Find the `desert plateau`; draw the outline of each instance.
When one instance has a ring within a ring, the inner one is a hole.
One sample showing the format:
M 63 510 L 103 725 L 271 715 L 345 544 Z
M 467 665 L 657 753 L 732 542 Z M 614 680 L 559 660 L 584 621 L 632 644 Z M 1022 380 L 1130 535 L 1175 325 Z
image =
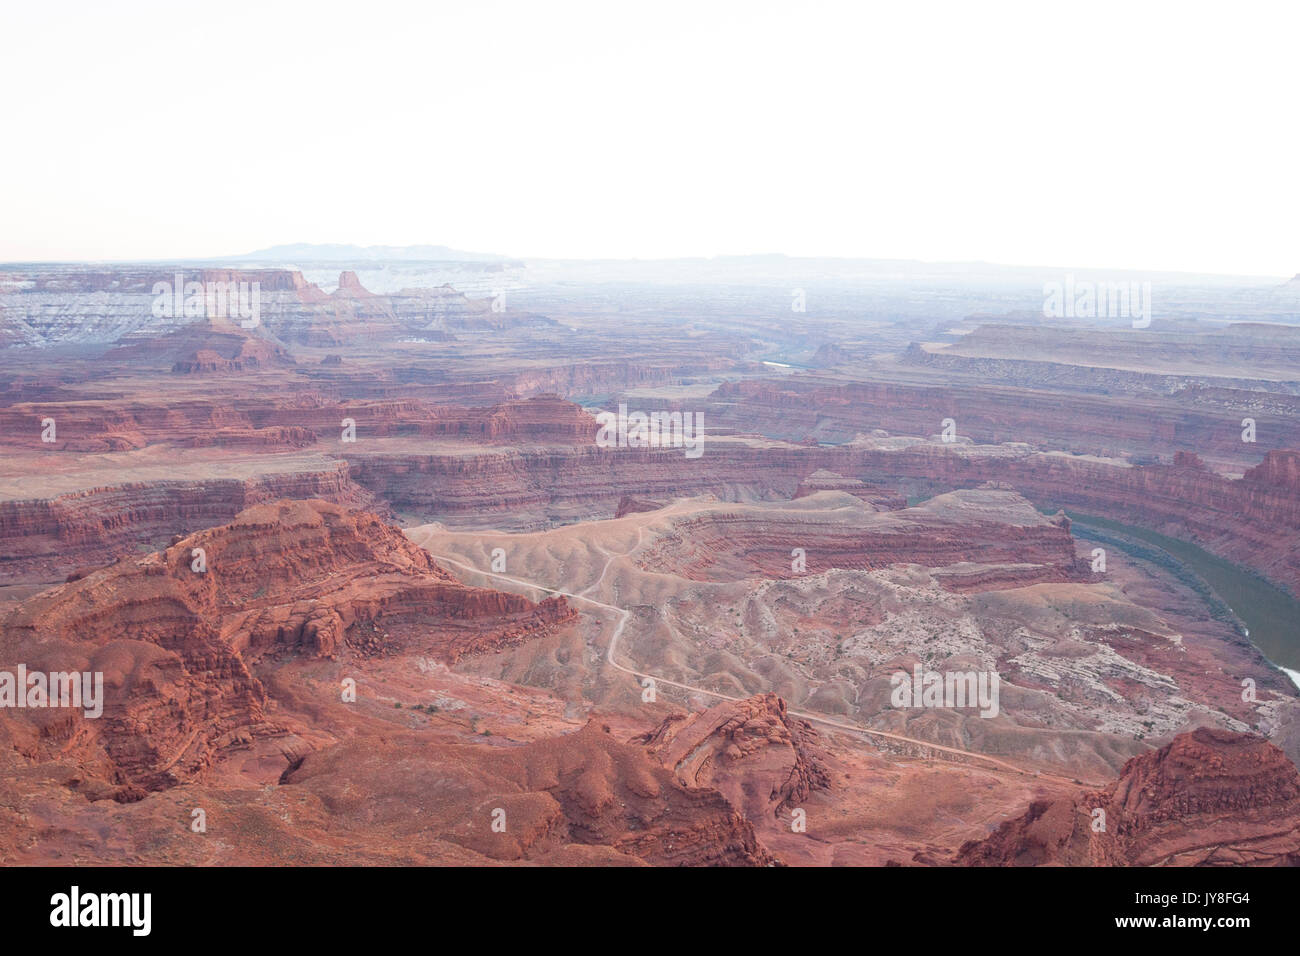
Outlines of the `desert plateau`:
M 857 292 L 880 265 L 781 261 L 770 287 L 720 293 L 756 267 L 745 261 L 697 265 L 686 287 L 671 263 L 625 266 L 616 341 L 595 334 L 611 320 L 609 293 L 583 263 L 493 263 L 496 297 L 463 293 L 487 266 L 461 261 L 420 263 L 417 286 L 358 254 L 335 271 L 273 266 L 9 266 L 0 271 L 0 541 L 0 669 L 28 674 L 24 702 L 0 710 L 0 844 L 6 864 L 961 865 L 1300 863 L 1300 644 L 1253 603 L 1143 534 L 1174 540 L 1275 592 L 1282 617 L 1295 611 L 1300 572 L 1300 300 L 1278 288 L 1168 286 L 1177 310 L 1141 329 L 1103 322 L 1069 327 L 1024 315 L 1014 274 L 996 296 L 941 272 Z M 202 296 L 159 318 L 155 289 L 258 288 L 257 322 L 213 314 Z M 40 705 L 34 679 L 100 674 L 99 711 Z M 794 281 L 838 303 L 785 322 Z M 853 304 L 897 311 L 893 321 L 855 322 Z
M 0 155 L 0 918 L 43 948 L 150 938 L 169 948 L 449 946 L 463 936 L 503 949 L 622 942 L 772 947 L 774 930 L 855 932 L 873 949 L 1207 940 L 1219 950 L 1294 936 L 1290 875 L 1300 864 L 1300 265 L 1293 5 L 1016 1 L 414 1 L 65 0 L 0 6 L 6 145 Z

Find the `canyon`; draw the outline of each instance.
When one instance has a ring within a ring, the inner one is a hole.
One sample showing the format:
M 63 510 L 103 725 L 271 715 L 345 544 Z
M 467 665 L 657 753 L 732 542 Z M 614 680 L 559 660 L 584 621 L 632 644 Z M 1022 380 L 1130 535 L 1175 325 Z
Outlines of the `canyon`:
M 1300 862 L 1300 696 L 1283 660 L 1266 658 L 1224 596 L 1156 547 L 1080 529 L 1094 515 L 1196 546 L 1300 600 L 1300 345 L 1289 304 L 1252 286 L 1170 285 L 1150 330 L 1053 320 L 1027 310 L 1034 283 L 915 270 L 904 283 L 873 264 L 747 260 L 699 263 L 432 263 L 17 265 L 0 266 L 0 671 L 103 674 L 103 715 L 58 707 L 0 708 L 0 854 L 6 864 L 801 865 L 1293 865 Z M 597 414 L 618 409 L 694 415 L 703 428 L 702 452 L 598 442 Z M 997 706 L 897 704 L 897 674 L 995 676 Z M 258 288 L 256 318 L 158 302 L 188 282 Z M 806 288 L 812 308 L 791 321 L 789 288 Z

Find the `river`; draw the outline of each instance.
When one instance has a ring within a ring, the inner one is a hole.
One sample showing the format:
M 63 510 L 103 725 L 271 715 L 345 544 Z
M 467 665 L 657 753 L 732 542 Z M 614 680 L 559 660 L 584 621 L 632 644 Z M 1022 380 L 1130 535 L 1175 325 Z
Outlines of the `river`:
M 1066 511 L 1083 538 L 1090 528 L 1115 532 L 1153 546 L 1198 575 L 1213 592 L 1247 626 L 1249 638 L 1271 662 L 1287 672 L 1295 683 L 1300 687 L 1300 601 L 1255 574 L 1188 542 L 1110 519 Z

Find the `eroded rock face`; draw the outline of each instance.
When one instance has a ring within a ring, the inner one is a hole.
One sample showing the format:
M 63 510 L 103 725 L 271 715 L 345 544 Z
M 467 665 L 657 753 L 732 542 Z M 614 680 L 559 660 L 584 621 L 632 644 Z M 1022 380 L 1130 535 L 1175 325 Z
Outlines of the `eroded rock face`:
M 1202 727 L 1179 736 L 1163 748 L 1129 759 L 1115 783 L 1103 790 L 1086 793 L 1074 800 L 1035 801 L 1021 817 L 1004 822 L 988 839 L 963 845 L 954 862 L 978 865 L 1300 865 L 1300 772 L 1281 750 L 1262 737 Z
M 828 447 L 773 445 L 714 439 L 698 462 L 686 461 L 678 450 L 580 447 L 493 451 L 472 456 L 357 453 L 349 457 L 352 479 L 396 506 L 438 519 L 467 515 L 521 515 L 521 526 L 532 527 L 539 513 L 611 514 L 623 496 L 661 500 L 708 492 L 757 497 L 794 497 L 803 478 L 820 467 L 877 484 L 919 483 L 930 489 L 977 488 L 992 483 L 1015 490 L 1033 502 L 1111 516 L 1178 537 L 1186 537 L 1215 554 L 1247 566 L 1294 593 L 1300 593 L 1300 497 L 1291 481 L 1300 452 L 1276 449 L 1240 479 L 1230 479 L 1182 458 L 1178 463 L 1137 466 L 1061 454 L 1037 453 L 1023 445 L 966 446 L 909 440 Z
M 644 499 L 640 499 L 625 495 L 620 501 L 615 511 L 614 518 L 620 518 L 630 514 L 652 512 L 664 507 L 664 503 Z
M 113 267 L 97 274 L 51 267 L 36 267 L 0 290 L 0 309 L 5 315 L 5 339 L 11 344 L 41 347 L 66 343 L 112 342 L 132 333 L 168 332 L 190 324 L 194 318 L 172 309 L 164 316 L 153 315 L 154 289 L 164 282 L 170 291 L 176 284 L 178 271 Z M 328 294 L 295 270 L 203 268 L 179 271 L 182 283 L 257 283 L 259 325 L 283 341 L 312 345 L 325 345 L 402 334 L 407 326 L 395 313 L 389 297 L 370 295 L 351 272 L 341 274 L 339 289 Z M 444 303 L 448 313 L 469 303 L 457 293 L 455 302 Z
M 0 409 L 0 423 L 5 444 L 49 454 L 53 452 L 96 452 L 133 449 L 169 443 L 220 445 L 225 435 L 274 428 L 300 430 L 312 442 L 337 440 L 342 418 L 351 419 L 364 437 L 412 437 L 468 439 L 490 442 L 579 444 L 593 442 L 599 426 L 587 411 L 552 394 L 509 400 L 488 406 L 444 405 L 409 398 L 338 402 L 310 393 L 283 397 L 188 400 L 180 404 L 155 399 L 139 400 L 126 405 L 111 401 L 68 402 L 55 406 L 13 405 Z M 39 424 L 46 415 L 57 418 L 57 441 L 43 441 Z M 213 370 L 230 370 L 223 359 L 211 363 Z
M 1219 377 L 1230 377 L 1234 369 L 1243 375 L 1293 377 L 1300 364 L 1300 331 L 1288 325 L 1236 322 L 1213 330 L 1142 330 L 1141 352 L 1150 377 L 1186 378 L 1188 369 L 1209 370 Z M 1135 352 L 1134 331 L 1126 329 L 1021 325 L 983 322 L 959 341 L 934 351 L 937 356 L 961 361 L 1004 360 L 1023 365 L 1052 361 L 1058 368 L 1072 366 L 1090 369 L 1105 371 L 1124 370 L 1132 366 Z
M 161 402 L 134 402 L 123 408 L 109 402 L 79 402 L 58 406 L 58 442 L 42 444 L 39 425 L 44 413 L 32 406 L 0 409 L 0 430 L 7 440 L 32 453 L 31 467 L 72 473 L 66 481 L 14 480 L 5 490 L 11 498 L 0 501 L 0 581 L 54 581 L 95 562 L 104 563 L 176 533 L 228 521 L 246 507 L 277 498 L 318 498 L 385 514 L 388 506 L 349 477 L 350 465 L 337 457 L 357 446 L 339 442 L 341 420 L 352 420 L 364 439 L 397 435 L 480 443 L 590 443 L 597 428 L 594 418 L 578 406 L 549 395 L 479 407 L 433 405 L 419 401 L 333 402 L 314 396 L 295 396 L 278 400 L 252 399 L 225 404 L 197 399 L 177 406 Z M 95 454 L 141 451 L 140 481 L 123 481 L 136 467 L 128 458 L 102 485 L 82 472 Z M 212 450 L 206 460 L 222 462 L 207 470 L 179 449 Z M 226 456 L 245 456 L 237 464 Z
M 906 496 L 892 489 L 876 485 L 872 485 L 855 478 L 848 478 L 825 469 L 819 469 L 801 481 L 794 495 L 796 499 L 823 491 L 841 491 L 858 497 L 872 505 L 876 511 L 899 510 L 907 506 Z
M 172 373 L 180 374 L 202 374 L 242 372 L 275 366 L 291 366 L 295 362 L 286 349 L 255 332 L 245 329 L 226 318 L 204 318 L 160 335 L 152 334 L 147 330 L 124 338 L 104 356 L 105 361 L 165 365 L 170 360 Z
M 716 787 L 751 820 L 770 822 L 775 816 L 797 805 L 816 790 L 828 788 L 830 777 L 825 765 L 827 758 L 810 723 L 788 715 L 785 700 L 770 692 L 737 701 L 727 701 L 693 715 L 674 715 L 665 720 L 658 729 L 638 738 L 664 766 L 690 785 Z
M 643 862 L 658 865 L 768 865 L 774 860 L 755 835 L 753 824 L 715 788 L 689 785 L 635 743 L 621 743 L 594 720 L 575 733 L 511 748 L 435 744 L 415 737 L 345 744 L 309 756 L 281 782 L 320 796 L 343 829 L 364 828 L 372 841 L 381 833 L 394 840 L 410 838 L 418 825 L 423 839 L 458 846 L 479 857 L 506 862 L 573 863 Z M 492 829 L 495 813 L 502 829 Z
M 1133 397 L 1125 414 L 1118 414 L 1110 397 L 1037 390 L 998 390 L 967 385 L 951 386 L 872 382 L 829 383 L 819 380 L 787 380 L 754 380 L 725 383 L 713 393 L 708 412 L 715 427 L 796 442 L 811 437 L 819 441 L 844 442 L 877 429 L 904 435 L 934 435 L 946 417 L 956 416 L 961 435 L 981 444 L 1024 442 L 1042 450 L 1052 449 L 1111 457 L 1159 454 L 1170 458 L 1176 451 L 1211 452 L 1227 460 L 1254 461 L 1256 453 L 1240 440 L 1242 404 L 1253 402 L 1250 393 L 1222 397 L 1205 388 L 1189 389 L 1171 401 L 1167 395 Z M 1264 448 L 1293 447 L 1300 441 L 1300 403 L 1291 395 L 1259 403 L 1260 420 L 1271 424 Z M 938 360 L 953 360 L 945 351 Z
M 383 511 L 369 492 L 349 480 L 345 463 L 321 461 L 313 467 L 245 479 L 210 477 L 194 480 L 166 480 L 103 486 L 41 498 L 0 502 L 0 580 L 51 580 L 67 574 L 70 569 L 105 564 L 137 550 L 137 545 L 193 528 L 206 527 L 229 521 L 242 511 L 257 504 L 288 497 L 322 499 L 344 506 Z
M 842 492 L 826 492 L 841 498 L 802 498 L 797 506 L 781 510 L 768 506 L 735 506 L 727 511 L 709 511 L 680 519 L 638 559 L 648 569 L 668 570 L 691 579 L 725 581 L 747 577 L 788 578 L 835 568 L 871 570 L 898 564 L 918 564 L 933 568 L 955 568 L 946 578 L 958 591 L 1076 579 L 1083 575 L 1069 530 L 1039 514 L 1016 493 L 996 490 L 969 490 L 940 496 L 916 508 L 878 514 Z M 804 565 L 795 568 L 791 558 L 796 549 L 802 550 Z
M 417 632 L 426 642 L 424 652 L 446 662 L 525 641 L 576 615 L 561 597 L 535 603 L 516 595 L 462 585 L 397 530 L 375 516 L 317 500 L 275 502 L 246 509 L 230 524 L 184 537 L 162 552 L 123 561 L 32 597 L 0 620 L 0 665 L 11 670 L 21 663 L 34 670 L 103 672 L 103 717 L 89 720 L 80 710 L 7 711 L 3 733 L 17 749 L 36 759 L 74 754 L 90 773 L 129 788 L 158 789 L 189 778 L 209 766 L 221 748 L 241 737 L 279 734 L 285 727 L 268 715 L 268 694 L 249 666 L 265 652 L 290 652 L 330 660 L 359 632 L 380 630 L 384 640 L 399 642 Z

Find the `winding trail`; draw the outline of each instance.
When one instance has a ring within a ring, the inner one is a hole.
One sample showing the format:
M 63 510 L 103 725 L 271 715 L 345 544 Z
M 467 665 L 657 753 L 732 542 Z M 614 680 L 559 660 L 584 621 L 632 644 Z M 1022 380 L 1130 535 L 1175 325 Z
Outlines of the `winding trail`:
M 614 669 L 640 679 L 646 679 L 690 693 L 701 694 L 716 699 L 735 702 L 746 699 L 674 681 L 620 664 L 616 658 L 616 650 L 631 612 L 580 594 L 549 587 L 495 572 L 485 571 L 452 558 L 430 552 L 426 544 L 435 532 L 429 532 L 419 544 L 437 560 L 476 574 L 589 604 L 614 613 L 618 618 L 608 645 L 606 660 Z M 983 762 L 1007 771 L 1033 777 L 1049 777 L 1068 781 L 1073 785 L 1077 779 L 1046 771 L 1028 770 L 1002 760 L 976 752 L 884 731 L 874 730 L 829 719 L 823 716 L 788 709 L 789 714 L 818 724 L 867 737 L 892 740 Z M 643 529 L 639 528 L 637 543 L 627 553 L 610 555 L 597 581 L 583 590 L 589 591 L 602 581 L 613 559 L 629 556 L 640 547 Z

